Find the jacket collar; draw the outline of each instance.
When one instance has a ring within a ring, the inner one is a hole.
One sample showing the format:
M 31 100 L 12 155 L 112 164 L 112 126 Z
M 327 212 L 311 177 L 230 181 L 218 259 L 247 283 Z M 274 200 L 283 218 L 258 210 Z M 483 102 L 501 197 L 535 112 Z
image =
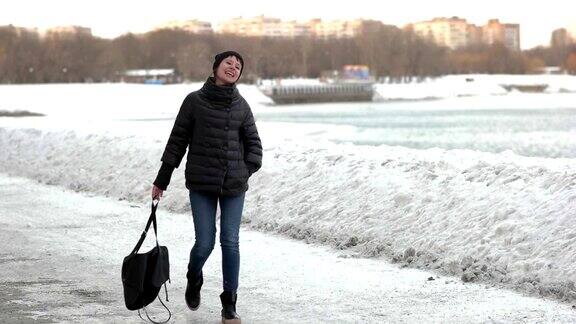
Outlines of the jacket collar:
M 228 105 L 237 100 L 240 96 L 239 92 L 235 84 L 228 86 L 220 86 L 216 85 L 214 77 L 210 76 L 203 85 L 201 89 L 202 94 L 210 101 L 217 104 L 224 105 Z

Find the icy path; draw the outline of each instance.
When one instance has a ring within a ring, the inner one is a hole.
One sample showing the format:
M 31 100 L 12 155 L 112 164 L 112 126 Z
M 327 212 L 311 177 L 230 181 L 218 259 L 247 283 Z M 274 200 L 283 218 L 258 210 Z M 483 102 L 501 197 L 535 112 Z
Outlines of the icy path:
M 238 309 L 245 323 L 265 323 L 281 314 L 281 323 L 351 322 L 551 322 L 576 322 L 576 312 L 569 305 L 476 284 L 465 284 L 456 278 L 438 276 L 432 273 L 413 269 L 402 269 L 381 260 L 346 258 L 334 249 L 241 229 L 241 270 Z M 29 179 L 7 177 L 0 174 L 0 241 L 4 243 L 0 256 L 0 322 L 28 321 L 35 319 L 42 321 L 101 322 L 141 322 L 136 314 L 125 310 L 123 303 L 120 276 L 120 267 L 123 256 L 129 252 L 139 236 L 149 211 L 148 206 L 76 193 L 59 187 L 40 185 Z M 184 305 L 185 271 L 189 250 L 193 241 L 193 227 L 190 215 L 168 214 L 159 205 L 160 242 L 170 249 L 172 284 L 168 284 L 171 307 L 175 323 L 218 323 L 220 308 L 218 296 L 221 289 L 220 252 L 218 244 L 206 265 L 203 303 L 197 312 L 188 311 Z M 143 250 L 147 250 L 151 244 L 148 240 Z M 182 226 L 166 226 L 177 222 Z

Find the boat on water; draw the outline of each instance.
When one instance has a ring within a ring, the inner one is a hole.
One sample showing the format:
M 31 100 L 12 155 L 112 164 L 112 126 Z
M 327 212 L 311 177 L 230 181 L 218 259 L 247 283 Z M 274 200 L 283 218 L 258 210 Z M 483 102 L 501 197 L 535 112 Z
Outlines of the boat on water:
M 275 104 L 288 104 L 311 103 L 334 102 L 359 102 L 372 101 L 374 94 L 374 82 L 369 73 L 368 66 L 359 65 L 345 65 L 340 73 L 333 73 L 329 77 L 325 76 L 316 83 L 300 84 L 296 83 L 284 84 L 279 80 L 272 84 L 267 85 L 263 85 L 259 87 L 262 92 L 273 100 Z

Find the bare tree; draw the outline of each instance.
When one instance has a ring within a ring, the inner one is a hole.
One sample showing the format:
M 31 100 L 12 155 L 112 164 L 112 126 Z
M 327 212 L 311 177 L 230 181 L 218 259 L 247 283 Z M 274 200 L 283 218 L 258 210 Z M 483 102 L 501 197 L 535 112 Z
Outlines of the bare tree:
M 111 40 L 103 39 L 82 34 L 52 33 L 41 39 L 36 33 L 9 26 L 0 27 L 0 82 L 66 82 L 107 81 L 117 79 L 117 75 L 128 69 L 173 68 L 189 80 L 201 80 L 211 73 L 210 68 L 214 54 L 224 50 L 234 49 L 244 54 L 245 62 L 244 81 L 253 81 L 259 78 L 290 77 L 294 76 L 319 77 L 325 70 L 338 70 L 347 64 L 367 64 L 373 75 L 397 82 L 409 81 L 414 77 L 421 79 L 428 77 L 451 73 L 524 73 L 559 60 L 558 51 L 562 44 L 553 41 L 550 47 L 541 47 L 523 52 L 510 51 L 502 44 L 477 46 L 454 50 L 436 45 L 430 41 L 419 37 L 409 27 L 403 30 L 377 21 L 364 21 L 357 36 L 349 38 L 319 38 L 310 36 L 290 37 L 248 37 L 221 34 L 199 35 L 178 29 L 162 29 L 139 35 L 126 34 Z M 565 56 L 557 64 L 572 65 Z M 566 50 L 566 55 L 573 50 Z
M 176 59 L 176 65 L 178 70 L 185 79 L 192 80 L 201 80 L 211 73 L 211 58 L 212 50 L 209 44 L 205 41 L 198 39 L 179 48 Z

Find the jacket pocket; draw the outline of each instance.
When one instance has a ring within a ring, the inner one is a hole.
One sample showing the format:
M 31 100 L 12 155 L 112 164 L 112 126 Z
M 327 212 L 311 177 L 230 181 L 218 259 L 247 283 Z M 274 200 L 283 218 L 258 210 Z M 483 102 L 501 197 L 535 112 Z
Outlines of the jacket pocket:
M 244 160 L 240 160 L 240 167 L 243 177 L 248 178 L 249 178 L 251 174 L 247 166 L 247 165 Z

